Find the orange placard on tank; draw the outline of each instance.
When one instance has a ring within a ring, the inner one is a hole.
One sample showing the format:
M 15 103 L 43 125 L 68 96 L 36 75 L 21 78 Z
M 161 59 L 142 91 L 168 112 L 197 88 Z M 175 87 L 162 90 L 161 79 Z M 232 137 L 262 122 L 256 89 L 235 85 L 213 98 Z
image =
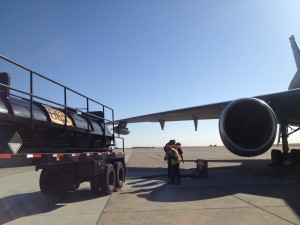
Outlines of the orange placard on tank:
M 51 120 L 51 122 L 62 125 L 65 125 L 65 113 L 61 111 L 54 109 L 45 107 L 45 108 L 47 111 Z M 71 120 L 69 116 L 67 116 L 67 126 L 73 126 L 72 120 Z

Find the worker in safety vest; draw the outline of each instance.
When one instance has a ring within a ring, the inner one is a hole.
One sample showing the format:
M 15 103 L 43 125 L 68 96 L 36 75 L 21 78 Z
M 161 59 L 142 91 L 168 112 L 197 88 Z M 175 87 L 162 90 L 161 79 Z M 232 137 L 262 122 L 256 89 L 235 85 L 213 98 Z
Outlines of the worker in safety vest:
M 178 153 L 179 153 L 180 156 L 183 163 L 184 163 L 183 154 L 182 148 L 181 147 L 181 143 L 179 142 L 178 141 L 175 145 L 178 147 L 176 148 Z
M 172 146 L 167 146 L 168 152 L 169 157 L 171 162 L 172 167 L 171 182 L 170 180 L 169 184 L 173 184 L 172 183 L 177 185 L 181 184 L 180 174 L 180 170 L 179 165 L 180 167 L 180 161 L 182 160 L 180 155 L 177 150 L 177 149 L 170 147 Z
M 171 140 L 164 146 L 164 150 L 166 154 L 165 155 L 164 160 L 167 161 L 168 165 L 167 176 L 168 174 L 168 179 L 171 179 L 172 169 L 171 159 L 170 158 L 168 154 L 169 150 L 168 151 L 167 146 L 170 146 L 175 145 L 176 141 L 175 140 Z

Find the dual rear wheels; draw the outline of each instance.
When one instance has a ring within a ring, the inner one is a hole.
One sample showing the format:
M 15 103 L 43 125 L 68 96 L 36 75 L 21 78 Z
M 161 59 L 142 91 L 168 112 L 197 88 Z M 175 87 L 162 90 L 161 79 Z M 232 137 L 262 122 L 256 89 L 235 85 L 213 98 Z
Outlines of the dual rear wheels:
M 112 194 L 113 191 L 117 191 L 123 187 L 123 185 L 125 178 L 125 173 L 123 164 L 121 162 L 117 162 L 113 164 L 115 165 L 110 164 L 106 164 L 105 166 L 105 170 L 104 174 L 97 175 L 92 177 L 91 182 L 90 180 L 91 189 L 95 194 L 100 195 L 108 195 Z
M 41 173 L 39 182 L 40 186 L 40 190 L 47 195 L 55 195 L 63 193 L 69 191 L 73 191 L 79 188 L 80 184 L 88 179 L 90 182 L 91 190 L 98 195 L 109 195 L 113 193 L 111 192 L 117 191 L 122 188 L 125 180 L 125 171 L 124 166 L 122 162 L 116 162 L 113 164 L 106 164 L 104 174 L 95 175 L 91 178 L 87 177 L 83 178 L 78 177 L 76 170 L 67 170 L 63 168 L 58 169 L 44 168 Z

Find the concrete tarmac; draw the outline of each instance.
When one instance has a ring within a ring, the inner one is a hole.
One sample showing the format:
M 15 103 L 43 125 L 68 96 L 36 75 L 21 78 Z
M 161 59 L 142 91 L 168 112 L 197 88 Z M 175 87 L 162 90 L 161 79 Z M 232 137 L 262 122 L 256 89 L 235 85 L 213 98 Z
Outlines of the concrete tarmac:
M 280 225 L 291 224 L 299 224 L 300 206 L 299 198 L 300 190 L 300 168 L 291 168 L 287 165 L 278 169 L 270 166 L 270 152 L 254 158 L 249 159 L 236 156 L 231 154 L 223 147 L 197 147 L 193 148 L 184 148 L 184 155 L 185 163 L 181 165 L 181 172 L 183 176 L 181 185 L 168 184 L 166 174 L 166 164 L 163 160 L 163 152 L 162 148 L 146 149 L 133 149 L 128 163 L 129 171 L 126 185 L 120 192 L 112 194 L 97 224 L 192 224 L 215 225 L 220 224 L 224 225 L 239 224 L 259 225 L 276 224 Z M 195 159 L 203 159 L 208 161 L 208 177 L 204 178 L 193 179 L 189 176 L 196 168 Z
M 167 164 L 163 159 L 164 155 L 162 148 L 150 148 L 126 149 L 126 159 L 128 163 L 128 170 L 127 177 L 124 187 L 110 196 L 103 196 L 97 197 L 92 194 L 89 187 L 89 183 L 83 183 L 77 191 L 68 193 L 61 196 L 47 197 L 40 193 L 38 184 L 39 174 L 29 167 L 22 168 L 0 169 L 0 224 L 73 224 L 169 224 L 220 224 L 224 225 L 235 224 L 277 225 L 294 224 L 300 224 L 300 205 L 299 201 L 300 187 L 300 167 L 291 168 L 288 164 L 277 168 L 270 165 L 270 151 L 260 156 L 250 159 L 236 156 L 227 151 L 224 147 L 183 147 L 185 163 L 181 163 L 182 185 L 169 184 L 166 176 Z M 194 179 L 189 176 L 196 168 L 195 159 L 203 159 L 208 161 L 208 177 Z

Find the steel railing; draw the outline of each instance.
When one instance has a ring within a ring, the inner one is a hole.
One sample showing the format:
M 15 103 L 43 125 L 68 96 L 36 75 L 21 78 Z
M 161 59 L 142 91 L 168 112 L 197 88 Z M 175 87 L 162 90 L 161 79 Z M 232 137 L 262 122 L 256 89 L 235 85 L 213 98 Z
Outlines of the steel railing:
M 13 61 L 2 55 L 0 55 L 0 58 L 7 62 L 12 64 L 28 72 L 29 72 L 30 86 L 30 92 L 23 91 L 13 87 L 0 83 L 0 86 L 4 87 L 10 90 L 29 96 L 30 106 L 30 119 L 32 123 L 33 117 L 33 103 L 35 99 L 41 100 L 45 102 L 50 103 L 63 108 L 65 116 L 64 126 L 67 131 L 67 115 L 70 109 L 83 113 L 86 115 L 88 123 L 90 118 L 100 119 L 100 121 L 103 121 L 103 136 L 105 140 L 106 136 L 105 134 L 106 130 L 105 128 L 107 123 L 113 126 L 112 130 L 113 140 L 113 145 L 116 145 L 115 138 L 120 138 L 115 136 L 114 127 L 114 110 L 106 105 L 103 104 L 76 91 L 49 78 L 28 68 L 17 63 Z M 64 103 L 63 104 L 41 97 L 34 94 L 33 80 L 34 76 L 40 77 L 45 80 L 62 88 L 64 93 L 63 99 Z M 81 97 L 85 99 L 86 103 L 86 112 L 82 111 L 77 108 L 75 109 L 67 105 L 68 101 L 67 96 L 69 92 Z M 100 107 L 102 111 L 103 115 L 102 117 L 91 114 L 89 107 L 90 107 L 90 103 L 94 103 Z M 107 110 L 111 112 L 111 120 L 105 118 L 105 111 Z M 87 132 L 90 133 L 90 124 L 88 124 Z M 123 150 L 124 148 L 124 139 L 123 141 Z M 14 95 L 18 97 L 20 96 Z

